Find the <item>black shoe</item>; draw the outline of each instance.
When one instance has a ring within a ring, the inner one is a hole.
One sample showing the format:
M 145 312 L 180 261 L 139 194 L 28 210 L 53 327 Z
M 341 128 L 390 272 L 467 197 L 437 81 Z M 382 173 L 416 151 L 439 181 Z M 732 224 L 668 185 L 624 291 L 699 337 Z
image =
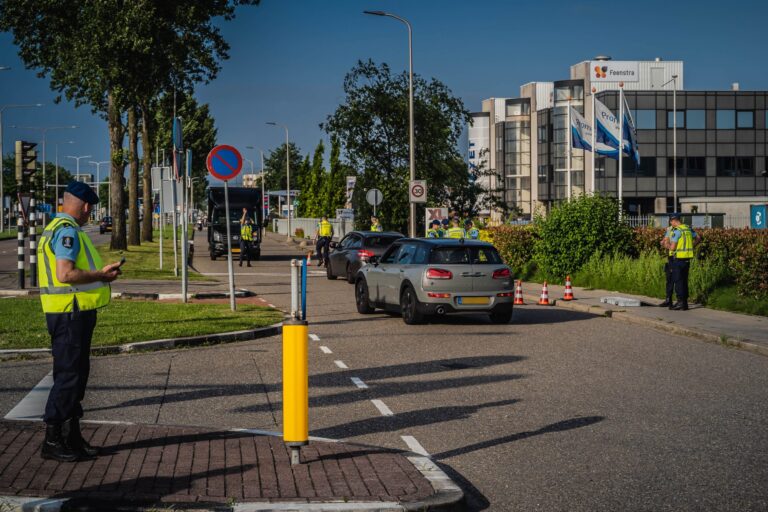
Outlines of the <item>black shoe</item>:
M 78 454 L 80 459 L 94 458 L 99 455 L 99 449 L 90 445 L 82 436 L 79 420 L 78 418 L 69 419 L 69 440 L 69 444 Z
M 47 424 L 46 427 L 45 439 L 42 445 L 41 451 L 41 455 L 43 459 L 55 460 L 61 462 L 75 462 L 78 458 L 78 453 L 70 447 L 67 439 L 63 436 L 62 429 L 62 424 Z
M 239 266 L 242 267 L 242 263 L 239 263 Z
M 252 266 L 249 262 L 247 265 L 247 267 L 251 267 Z
M 680 302 L 677 302 L 669 309 L 682 311 L 686 311 L 690 308 L 688 308 L 688 303 L 684 301 Z
M 659 303 L 659 307 L 668 307 L 672 306 L 673 303 L 671 299 L 667 298 L 665 301 L 660 304 Z

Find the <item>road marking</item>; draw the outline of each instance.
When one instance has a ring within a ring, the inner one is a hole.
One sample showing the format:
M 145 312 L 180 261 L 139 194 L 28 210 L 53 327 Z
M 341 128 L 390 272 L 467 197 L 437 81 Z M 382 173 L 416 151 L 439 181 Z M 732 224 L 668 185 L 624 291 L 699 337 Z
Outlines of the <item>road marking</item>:
M 383 416 L 393 416 L 394 414 L 388 407 L 384 402 L 378 399 L 377 399 L 370 400 Z
M 51 371 L 6 415 L 4 419 L 13 420 L 17 420 L 38 421 L 42 420 L 48 396 L 53 384 L 53 376 Z
M 326 346 L 321 346 L 319 347 L 322 352 L 326 354 L 330 354 L 333 352 Z
M 360 389 L 368 389 L 368 387 L 360 378 L 356 377 L 351 377 L 352 382 Z
M 309 337 L 314 341 L 320 341 L 320 337 L 318 335 L 309 333 Z
M 335 360 L 334 362 L 336 365 L 338 367 L 342 369 L 348 369 L 348 367 L 344 362 L 339 360 Z
M 401 436 L 401 438 L 412 452 L 428 457 L 430 456 L 429 454 L 416 439 L 412 436 Z

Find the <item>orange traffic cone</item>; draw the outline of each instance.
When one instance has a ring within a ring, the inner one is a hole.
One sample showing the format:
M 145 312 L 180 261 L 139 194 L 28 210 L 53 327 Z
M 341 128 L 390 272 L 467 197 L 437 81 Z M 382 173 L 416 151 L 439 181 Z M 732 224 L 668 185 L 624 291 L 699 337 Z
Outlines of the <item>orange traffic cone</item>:
M 540 300 L 538 302 L 539 305 L 550 305 L 548 297 L 548 290 L 547 283 L 545 280 L 543 284 Z
M 566 279 L 565 286 L 565 288 L 563 300 L 568 301 L 570 301 L 574 299 L 572 285 L 570 276 L 568 275 Z
M 306 262 L 306 266 L 308 267 L 311 266 L 311 259 L 312 253 L 310 250 L 307 254 Z
M 516 286 L 513 304 L 516 305 L 524 305 L 522 285 L 521 284 L 521 280 L 518 280 Z

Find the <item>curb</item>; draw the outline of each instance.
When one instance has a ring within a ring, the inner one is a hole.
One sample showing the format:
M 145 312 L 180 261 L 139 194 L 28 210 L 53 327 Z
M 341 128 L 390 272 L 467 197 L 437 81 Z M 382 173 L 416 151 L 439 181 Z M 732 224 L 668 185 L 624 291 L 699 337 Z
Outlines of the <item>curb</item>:
M 768 357 L 768 347 L 749 341 L 726 335 L 719 334 L 701 329 L 695 329 L 673 324 L 667 322 L 634 315 L 622 311 L 610 310 L 594 305 L 581 304 L 573 302 L 554 299 L 550 301 L 552 306 L 557 306 L 567 309 L 610 318 L 636 325 L 641 325 L 674 334 L 693 338 L 703 341 L 740 349 Z M 532 305 L 536 305 L 537 297 L 524 295 L 525 300 L 530 300 Z
M 282 323 L 261 328 L 206 335 L 136 342 L 118 345 L 91 348 L 91 355 L 109 355 L 135 352 L 133 351 L 168 349 L 183 347 L 191 347 L 209 344 L 221 344 L 242 341 L 246 341 L 278 335 L 282 332 Z M 49 354 L 51 349 L 10 349 L 8 350 L 0 350 L 0 356 L 10 356 L 28 354 Z
M 111 298 L 118 299 L 135 299 L 158 300 L 182 300 L 182 293 L 158 293 L 136 292 L 111 292 Z M 12 290 L 0 290 L 0 297 L 19 297 L 38 296 L 40 290 L 36 289 Z M 214 299 L 229 298 L 229 292 L 201 292 L 197 293 L 187 293 L 188 299 Z M 256 296 L 257 294 L 248 290 L 240 289 L 235 292 L 235 298 L 243 298 Z

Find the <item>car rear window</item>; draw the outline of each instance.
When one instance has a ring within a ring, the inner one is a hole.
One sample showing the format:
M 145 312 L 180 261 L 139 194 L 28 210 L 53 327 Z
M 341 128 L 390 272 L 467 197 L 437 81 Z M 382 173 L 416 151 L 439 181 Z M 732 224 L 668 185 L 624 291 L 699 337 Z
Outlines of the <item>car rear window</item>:
M 495 248 L 491 247 L 438 247 L 432 250 L 429 261 L 432 264 L 502 264 L 503 262 Z
M 401 237 L 393 236 L 372 236 L 366 238 L 364 243 L 367 247 L 376 248 L 386 248 Z

